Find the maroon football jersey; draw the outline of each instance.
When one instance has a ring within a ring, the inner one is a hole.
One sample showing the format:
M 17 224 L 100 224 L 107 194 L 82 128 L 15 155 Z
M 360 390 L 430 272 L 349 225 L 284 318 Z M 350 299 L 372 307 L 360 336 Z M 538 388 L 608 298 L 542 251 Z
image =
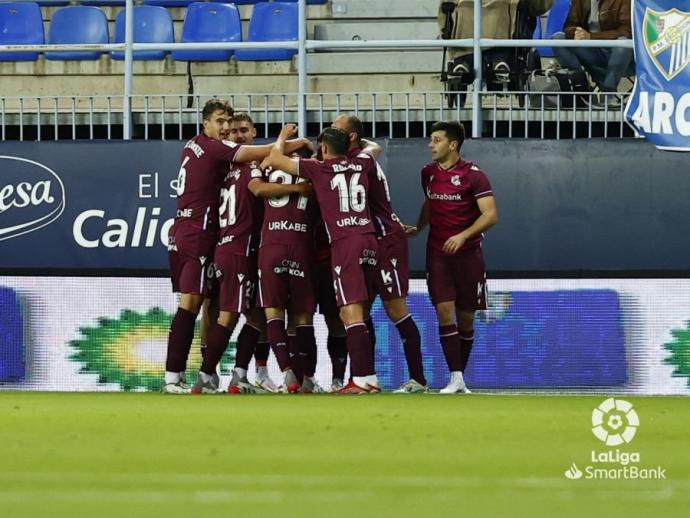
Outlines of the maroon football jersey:
M 314 202 L 307 197 L 295 194 L 266 198 L 264 202 L 264 216 L 261 234 L 261 246 L 274 244 L 312 245 L 313 241 Z M 303 178 L 295 177 L 283 171 L 269 168 L 264 172 L 264 180 L 270 183 L 288 184 L 304 182 Z
M 461 160 L 448 170 L 444 170 L 436 163 L 427 164 L 422 170 L 421 176 L 422 186 L 429 203 L 430 219 L 429 246 L 441 251 L 447 239 L 471 226 L 481 215 L 476 199 L 493 195 L 490 183 L 485 173 L 472 163 Z M 461 249 L 466 250 L 479 247 L 484 234 L 480 234 L 466 241 Z
M 299 159 L 299 175 L 312 181 L 315 194 L 330 243 L 349 236 L 376 232 L 371 220 L 367 191 L 369 187 L 369 179 L 375 166 L 375 161 L 368 154 L 361 154 L 353 158 L 342 158 L 319 161 L 315 159 Z
M 386 177 L 384 172 L 380 165 L 376 161 L 376 167 L 372 171 L 369 181 L 368 197 L 371 213 L 376 231 L 377 237 L 382 237 L 394 232 L 404 229 L 398 217 L 394 212 L 391 205 L 390 193 Z M 355 157 L 363 152 L 360 147 L 352 150 L 348 153 L 348 157 Z
M 252 247 L 252 235 L 255 225 L 254 220 L 260 216 L 257 212 L 258 205 L 254 196 L 249 189 L 248 185 L 254 178 L 262 178 L 263 173 L 254 162 L 246 164 L 237 164 L 226 174 L 221 191 L 220 200 L 219 221 L 220 228 L 218 246 L 222 246 L 234 253 L 248 255 Z
M 219 192 L 224 178 L 240 146 L 230 141 L 221 141 L 210 138 L 202 133 L 187 142 L 181 154 L 181 164 L 177 180 L 177 206 L 176 221 L 185 221 L 202 230 L 209 230 L 216 231 L 218 227 Z

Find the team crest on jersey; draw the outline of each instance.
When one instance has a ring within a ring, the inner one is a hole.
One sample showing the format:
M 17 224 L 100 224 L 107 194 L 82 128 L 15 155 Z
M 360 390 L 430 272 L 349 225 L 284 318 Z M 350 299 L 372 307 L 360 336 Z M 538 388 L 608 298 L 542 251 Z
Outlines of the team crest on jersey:
M 452 185 L 456 186 L 460 186 L 461 185 L 461 181 L 459 175 L 454 175 L 451 177 L 451 181 Z
M 228 173 L 225 178 L 226 183 L 231 178 L 235 180 L 239 179 L 241 172 L 240 168 L 236 168 L 228 172 Z

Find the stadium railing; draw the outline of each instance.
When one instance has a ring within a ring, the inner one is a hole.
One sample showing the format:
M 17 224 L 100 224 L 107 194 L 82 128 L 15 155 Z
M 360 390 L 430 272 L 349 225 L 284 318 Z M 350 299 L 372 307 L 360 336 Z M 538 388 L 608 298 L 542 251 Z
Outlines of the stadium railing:
M 446 40 L 343 40 L 320 41 L 307 39 L 306 12 L 306 0 L 298 0 L 299 14 L 298 41 L 251 42 L 133 43 L 133 0 L 127 0 L 125 4 L 125 42 L 120 44 L 20 45 L 0 45 L 0 51 L 123 51 L 125 58 L 122 94 L 117 112 L 111 107 L 118 96 L 105 96 L 108 108 L 105 114 L 95 114 L 93 110 L 94 102 L 102 96 L 79 97 L 80 104 L 87 103 L 92 109 L 77 109 L 77 97 L 67 97 L 72 116 L 73 135 L 76 135 L 77 115 L 90 121 L 105 116 L 111 135 L 111 121 L 119 119 L 123 139 L 131 140 L 134 114 L 132 100 L 143 97 L 133 95 L 133 52 L 159 50 L 169 51 L 182 50 L 297 49 L 298 92 L 277 95 L 283 106 L 278 115 L 284 121 L 296 120 L 302 136 L 306 130 L 308 120 L 307 99 L 316 95 L 321 105 L 326 96 L 374 96 L 371 110 L 374 129 L 377 115 L 382 111 L 392 115 L 392 105 L 386 110 L 376 109 L 376 97 L 397 94 L 385 93 L 348 94 L 344 92 L 331 94 L 310 94 L 307 85 L 307 70 L 308 50 L 383 49 L 430 49 L 448 47 L 473 47 L 474 63 L 482 63 L 482 50 L 497 47 L 559 47 L 632 48 L 632 40 L 509 40 L 481 38 L 481 2 L 474 1 L 474 37 L 470 39 Z M 472 124 L 472 137 L 481 137 L 484 120 L 491 122 L 494 136 L 502 117 L 511 121 L 524 120 L 526 137 L 531 122 L 539 124 L 543 137 L 544 125 L 550 122 L 572 121 L 573 130 L 578 122 L 588 124 L 590 137 L 592 122 L 604 121 L 608 132 L 608 122 L 618 122 L 623 137 L 623 101 L 619 109 L 591 110 L 578 110 L 574 101 L 572 109 L 560 108 L 560 101 L 554 111 L 545 109 L 545 96 L 590 96 L 594 94 L 547 92 L 488 92 L 482 90 L 482 70 L 477 67 L 469 107 Z M 34 97 L 39 111 L 24 115 L 28 98 L 5 98 L 0 99 L 0 122 L 3 140 L 8 116 L 6 103 L 15 99 L 19 104 L 18 121 L 21 135 L 25 119 L 29 125 L 32 118 L 41 119 L 41 100 L 52 100 L 56 126 L 61 97 Z M 443 96 L 450 92 L 430 92 L 421 94 L 401 93 L 406 102 L 403 108 L 405 127 L 409 128 L 410 96 L 422 96 L 421 112 L 430 114 L 429 121 L 443 118 Z M 161 106 L 165 107 L 165 97 L 172 97 L 180 100 L 188 96 L 181 94 L 174 96 L 144 96 L 144 105 L 157 98 L 162 99 Z M 441 99 L 436 110 L 426 104 L 429 96 Z M 192 110 L 177 108 L 179 125 L 185 124 L 183 114 Z M 296 106 L 288 111 L 285 104 L 286 98 L 296 99 Z M 513 110 L 513 96 L 525 100 Z M 501 103 L 502 113 L 499 117 L 499 96 L 508 96 L 508 100 Z M 269 110 L 261 123 L 267 124 L 274 110 Z M 315 113 L 319 121 L 323 120 L 326 111 L 320 110 Z M 164 126 L 168 111 L 160 111 Z M 458 106 L 456 110 L 459 119 L 463 110 Z M 391 126 L 396 120 L 391 116 L 387 120 Z M 144 123 L 148 133 L 149 121 L 145 117 Z M 532 107 L 528 101 L 528 95 L 533 101 Z M 488 106 L 482 101 L 489 98 Z M 262 93 L 257 97 L 268 97 Z M 196 95 L 196 109 L 199 99 Z M 248 95 L 250 105 L 252 95 Z

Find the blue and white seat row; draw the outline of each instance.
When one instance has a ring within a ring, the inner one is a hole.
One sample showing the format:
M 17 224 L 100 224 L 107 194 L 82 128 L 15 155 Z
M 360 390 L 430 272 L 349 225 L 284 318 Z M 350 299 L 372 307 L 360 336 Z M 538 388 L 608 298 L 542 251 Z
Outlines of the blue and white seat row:
M 255 3 L 249 24 L 247 41 L 295 41 L 298 35 L 298 6 L 295 1 L 261 2 L 241 0 L 231 3 L 205 2 L 176 2 L 172 0 L 148 0 L 147 4 L 187 5 L 180 42 L 241 42 L 243 32 L 237 3 Z M 0 44 L 92 44 L 123 43 L 125 38 L 125 10 L 121 10 L 116 16 L 113 38 L 109 36 L 108 21 L 104 12 L 97 7 L 84 5 L 64 7 L 56 10 L 51 17 L 47 38 L 45 38 L 42 14 L 39 3 L 6 2 L 0 4 Z M 166 8 L 159 5 L 136 5 L 134 9 L 134 43 L 174 43 L 173 17 Z M 297 50 L 283 49 L 240 50 L 206 50 L 172 51 L 172 59 L 184 61 L 226 61 L 234 55 L 237 60 L 252 61 L 290 60 Z M 47 60 L 97 60 L 103 52 L 71 51 L 67 52 L 44 52 Z M 39 52 L 0 52 L 0 61 L 36 61 Z M 169 51 L 136 51 L 133 58 L 139 60 L 162 60 L 168 55 Z M 110 52 L 112 59 L 124 60 L 124 52 Z M 326 3 L 319 0 L 307 3 Z M 106 0 L 101 4 L 113 4 Z

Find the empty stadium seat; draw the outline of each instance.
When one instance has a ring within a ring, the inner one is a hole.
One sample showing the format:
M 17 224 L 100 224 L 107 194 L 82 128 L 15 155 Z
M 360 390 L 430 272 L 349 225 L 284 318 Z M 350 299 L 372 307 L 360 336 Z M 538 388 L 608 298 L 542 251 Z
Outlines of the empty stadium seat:
M 137 43 L 174 43 L 174 36 L 173 22 L 170 12 L 163 7 L 142 5 L 134 7 L 134 16 L 133 41 Z M 123 9 L 116 15 L 114 43 L 121 43 L 125 42 L 125 10 Z M 132 54 L 135 60 L 163 60 L 169 51 L 136 51 Z M 110 56 L 116 60 L 124 60 L 124 51 L 113 51 Z
M 59 8 L 52 14 L 48 36 L 48 44 L 76 44 L 80 43 L 97 44 L 107 44 L 109 41 L 107 17 L 103 11 L 97 7 L 77 6 Z M 69 51 L 71 52 L 46 52 L 44 57 L 48 60 L 96 60 L 101 56 L 102 52 Z
M 306 0 L 306 4 L 318 5 L 322 5 L 326 4 L 329 0 Z M 298 2 L 298 0 L 281 0 L 284 2 Z
M 83 0 L 80 2 L 82 5 L 93 6 L 124 6 L 126 2 L 123 0 Z
M 186 7 L 195 0 L 144 0 L 144 5 L 160 6 L 165 7 Z
M 239 10 L 235 5 L 214 3 L 196 2 L 189 5 L 183 26 L 181 42 L 242 42 L 242 30 Z M 228 61 L 235 51 L 231 50 L 202 50 L 174 51 L 172 55 L 173 59 L 184 61 Z
M 558 32 L 562 32 L 570 7 L 570 0 L 556 0 L 548 13 L 546 28 L 543 35 L 543 39 L 552 39 L 553 35 Z M 554 57 L 553 49 L 549 47 L 539 49 L 541 57 Z
M 40 7 L 37 3 L 29 3 L 9 2 L 0 4 L 0 44 L 6 45 L 19 44 L 45 44 L 42 14 Z M 39 52 L 0 52 L 0 61 L 37 61 Z
M 249 25 L 247 41 L 259 42 L 264 41 L 279 41 L 298 40 L 298 7 L 297 3 L 275 2 L 263 2 L 255 5 Z M 296 54 L 298 50 L 288 49 L 240 49 L 235 52 L 236 59 L 242 61 L 260 61 L 289 60 Z

